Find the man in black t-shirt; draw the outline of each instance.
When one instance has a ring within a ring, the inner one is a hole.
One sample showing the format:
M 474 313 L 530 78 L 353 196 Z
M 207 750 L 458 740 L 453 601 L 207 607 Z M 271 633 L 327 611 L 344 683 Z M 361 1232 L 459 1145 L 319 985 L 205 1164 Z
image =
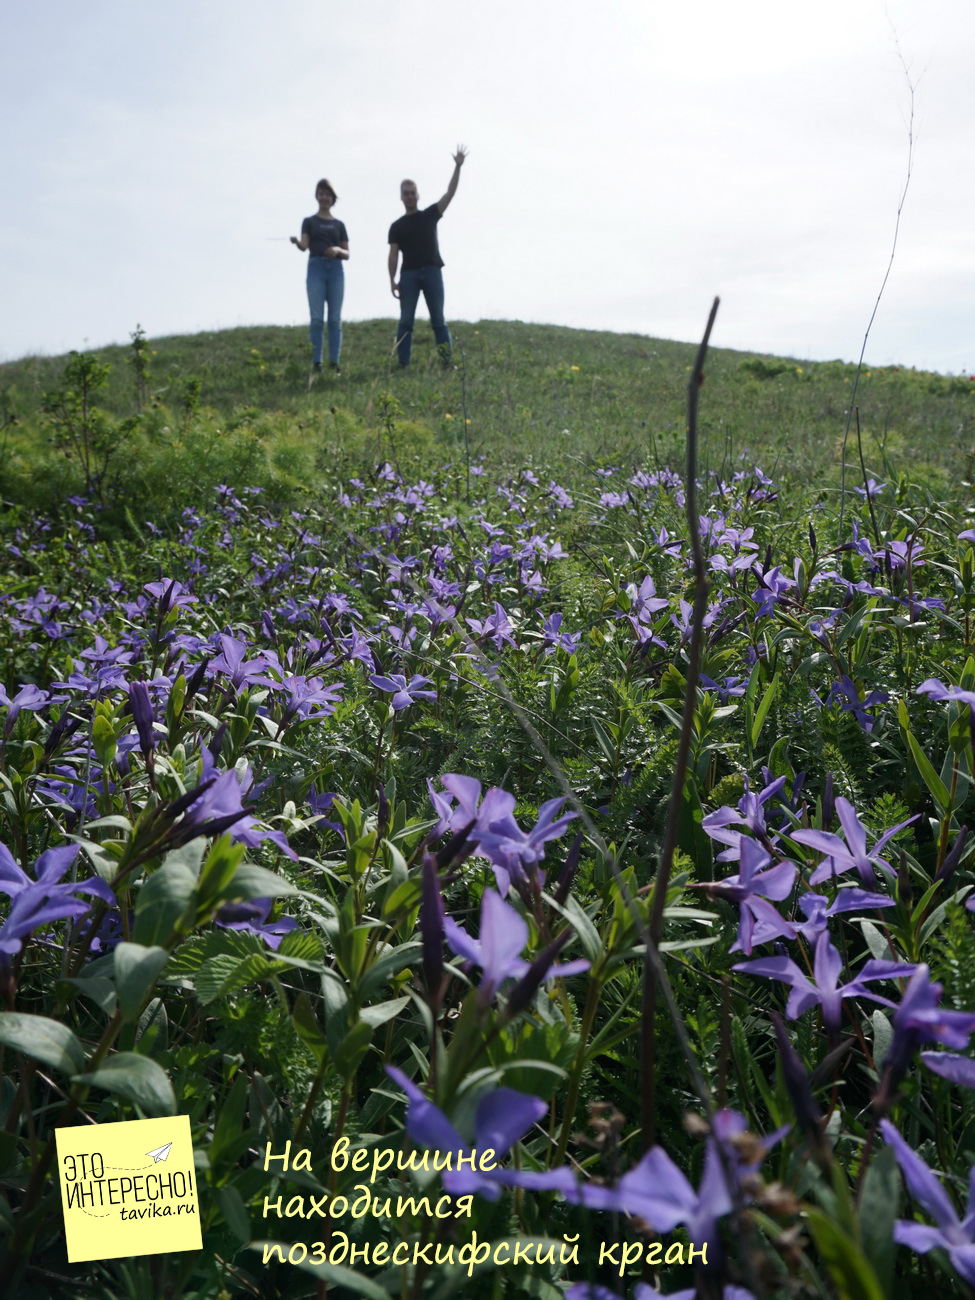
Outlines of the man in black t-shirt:
M 453 156 L 454 168 L 447 190 L 437 203 L 421 211 L 418 207 L 418 192 L 414 180 L 404 180 L 401 185 L 401 197 L 406 214 L 391 224 L 389 232 L 389 252 L 388 265 L 392 295 L 400 299 L 401 312 L 397 333 L 397 350 L 400 367 L 405 368 L 410 362 L 415 311 L 421 291 L 429 312 L 436 343 L 444 364 L 450 364 L 451 341 L 444 317 L 444 293 L 441 269 L 444 264 L 440 256 L 437 235 L 437 224 L 454 196 L 467 150 L 460 144 Z M 396 277 L 400 253 L 404 259 L 398 282 Z

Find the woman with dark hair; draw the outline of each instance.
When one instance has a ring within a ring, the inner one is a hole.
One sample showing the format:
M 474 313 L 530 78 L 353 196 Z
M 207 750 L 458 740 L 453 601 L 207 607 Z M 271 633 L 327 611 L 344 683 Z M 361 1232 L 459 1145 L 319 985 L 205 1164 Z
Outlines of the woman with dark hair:
M 292 236 L 291 241 L 300 251 L 310 251 L 306 280 L 310 317 L 309 333 L 312 350 L 312 375 L 322 372 L 323 362 L 325 308 L 327 302 L 327 323 L 329 362 L 333 371 L 338 375 L 341 346 L 341 311 L 344 294 L 344 271 L 342 263 L 349 258 L 348 234 L 343 223 L 331 216 L 331 209 L 338 199 L 328 179 L 321 179 L 316 186 L 317 214 L 303 219 L 300 239 Z

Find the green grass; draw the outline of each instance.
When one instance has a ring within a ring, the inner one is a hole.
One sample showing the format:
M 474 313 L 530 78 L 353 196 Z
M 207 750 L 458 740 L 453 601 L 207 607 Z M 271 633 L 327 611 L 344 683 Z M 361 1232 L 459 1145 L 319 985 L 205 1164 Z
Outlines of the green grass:
M 175 491 L 233 471 L 276 488 L 281 496 L 317 487 L 322 480 L 395 454 L 431 465 L 465 456 L 465 426 L 472 452 L 504 466 L 530 463 L 562 475 L 583 464 L 680 464 L 685 430 L 688 380 L 697 345 L 639 336 L 500 321 L 454 324 L 455 367 L 441 371 L 425 321 L 417 329 L 413 367 L 403 374 L 394 368 L 392 320 L 346 324 L 341 379 L 326 375 L 308 392 L 308 341 L 304 327 L 259 326 L 151 340 L 151 366 L 142 425 L 130 452 L 172 479 Z M 810 487 L 835 485 L 856 367 L 838 362 L 815 363 L 712 348 L 700 404 L 702 468 L 729 474 L 741 464 L 758 464 L 778 478 Z M 887 479 L 906 469 L 938 495 L 952 495 L 969 479 L 975 439 L 975 381 L 895 367 L 863 368 L 856 394 L 868 471 Z M 9 499 L 25 492 L 28 480 L 48 494 L 66 491 L 74 481 L 69 466 L 52 464 L 41 401 L 62 378 L 66 358 L 32 357 L 0 366 L 0 491 Z M 131 348 L 119 345 L 98 352 L 112 368 L 101 404 L 118 419 L 138 410 Z M 388 391 L 398 403 L 393 442 L 383 435 L 384 396 Z M 186 384 L 199 379 L 201 410 L 187 409 Z M 147 490 L 115 466 L 126 493 Z M 848 462 L 859 479 L 855 438 L 851 437 Z

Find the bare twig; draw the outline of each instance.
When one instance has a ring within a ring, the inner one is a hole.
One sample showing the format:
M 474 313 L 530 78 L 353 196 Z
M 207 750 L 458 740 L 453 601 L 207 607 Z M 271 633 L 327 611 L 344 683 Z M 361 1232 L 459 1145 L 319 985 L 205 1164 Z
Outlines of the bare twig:
M 863 481 L 863 486 L 867 501 L 873 529 L 876 546 L 880 548 L 881 541 L 866 469 L 863 454 L 861 433 L 858 407 L 856 413 L 856 428 L 858 453 Z
M 689 382 L 685 506 L 695 578 L 695 595 L 681 731 L 662 850 L 656 878 L 644 969 L 644 1006 L 642 1022 L 641 1063 L 642 1141 L 645 1151 L 654 1145 L 656 1133 L 656 1059 L 655 1026 L 658 978 L 649 954 L 657 954 L 663 927 L 664 910 L 676 843 L 692 736 L 703 634 L 703 623 L 707 605 L 708 583 L 701 541 L 696 499 L 697 453 L 697 408 L 705 355 L 719 304 L 715 297 Z
M 888 264 L 866 329 L 854 379 L 841 452 L 841 489 L 838 534 L 838 545 L 843 543 L 843 521 L 846 489 L 845 478 L 847 444 L 855 408 L 857 389 L 868 339 L 893 263 L 896 251 L 901 217 L 910 184 L 913 163 L 914 135 L 915 93 L 917 82 L 912 82 L 909 70 L 903 56 L 895 31 L 894 36 L 895 48 L 907 81 L 909 93 L 908 150 L 906 176 L 896 213 L 895 226 Z

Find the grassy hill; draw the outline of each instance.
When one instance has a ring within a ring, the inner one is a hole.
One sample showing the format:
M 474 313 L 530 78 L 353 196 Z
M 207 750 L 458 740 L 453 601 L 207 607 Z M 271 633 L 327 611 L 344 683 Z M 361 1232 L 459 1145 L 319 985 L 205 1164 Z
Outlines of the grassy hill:
M 315 488 L 322 478 L 395 455 L 433 465 L 465 456 L 465 432 L 472 454 L 500 464 L 531 463 L 562 473 L 597 464 L 679 463 L 684 435 L 687 381 L 696 345 L 639 336 L 500 321 L 455 324 L 455 367 L 441 371 L 429 332 L 421 322 L 411 371 L 398 373 L 392 352 L 393 321 L 376 320 L 345 325 L 342 377 L 325 376 L 309 391 L 305 328 L 263 326 L 164 338 L 100 350 L 99 359 L 110 367 L 104 386 L 92 399 L 120 434 L 119 447 L 101 481 L 104 493 L 144 499 L 160 511 L 203 483 L 251 478 L 284 496 Z M 781 479 L 822 487 L 836 482 L 856 367 L 838 362 L 815 363 L 717 348 L 710 350 L 701 404 L 702 468 L 729 474 L 741 463 L 758 464 Z M 887 478 L 906 470 L 940 494 L 951 494 L 968 479 L 975 433 L 975 381 L 901 368 L 862 369 L 856 393 L 868 472 Z M 0 491 L 8 499 L 41 502 L 83 486 L 75 455 L 51 454 L 58 421 L 43 409 L 64 381 L 67 359 L 32 357 L 0 366 Z M 847 458 L 860 475 L 854 439 Z

